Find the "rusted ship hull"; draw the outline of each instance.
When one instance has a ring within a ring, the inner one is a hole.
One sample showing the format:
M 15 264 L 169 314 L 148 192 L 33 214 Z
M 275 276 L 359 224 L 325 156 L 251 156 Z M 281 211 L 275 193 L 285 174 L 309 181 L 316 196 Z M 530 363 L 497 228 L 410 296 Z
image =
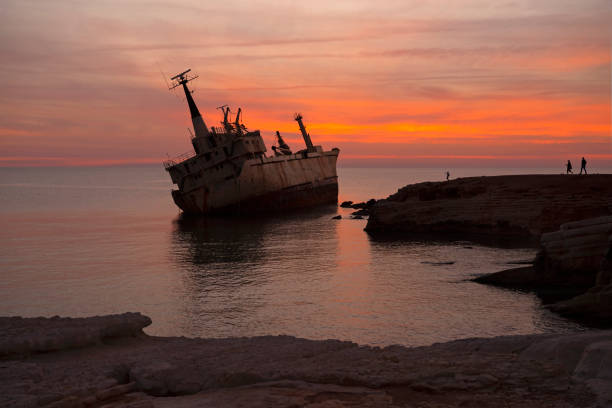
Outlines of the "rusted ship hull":
M 173 190 L 172 196 L 176 205 L 188 214 L 245 214 L 311 207 L 317 205 L 338 203 L 338 186 L 336 168 L 338 149 L 326 152 L 297 154 L 290 156 L 261 158 L 249 160 L 244 163 L 239 176 L 209 185 L 194 186 L 188 191 Z

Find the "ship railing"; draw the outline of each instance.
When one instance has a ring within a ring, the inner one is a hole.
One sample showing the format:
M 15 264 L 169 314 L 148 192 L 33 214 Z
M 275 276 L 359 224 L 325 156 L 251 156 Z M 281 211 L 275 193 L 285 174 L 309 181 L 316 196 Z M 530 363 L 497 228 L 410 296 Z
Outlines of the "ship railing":
M 163 163 L 164 167 L 167 169 L 176 165 L 191 158 L 196 156 L 196 153 L 193 151 L 188 151 L 171 159 L 165 160 Z
M 229 135 L 229 134 L 225 128 L 219 127 L 213 127 L 215 126 L 211 127 L 212 131 L 217 135 L 222 137 L 225 136 Z

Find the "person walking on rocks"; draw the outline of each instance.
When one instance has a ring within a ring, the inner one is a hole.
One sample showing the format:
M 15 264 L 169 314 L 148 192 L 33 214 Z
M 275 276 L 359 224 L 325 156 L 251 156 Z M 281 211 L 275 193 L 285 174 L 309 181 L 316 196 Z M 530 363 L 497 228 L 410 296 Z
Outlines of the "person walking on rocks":
M 448 170 L 446 173 L 446 180 L 448 181 L 450 177 L 450 174 Z
M 573 174 L 572 171 L 572 166 L 570 160 L 568 160 L 566 166 L 566 174 L 571 174 L 569 173 Z
M 586 166 L 587 162 L 583 156 L 581 162 L 581 168 L 580 173 L 581 175 L 584 169 L 584 173 L 587 174 Z

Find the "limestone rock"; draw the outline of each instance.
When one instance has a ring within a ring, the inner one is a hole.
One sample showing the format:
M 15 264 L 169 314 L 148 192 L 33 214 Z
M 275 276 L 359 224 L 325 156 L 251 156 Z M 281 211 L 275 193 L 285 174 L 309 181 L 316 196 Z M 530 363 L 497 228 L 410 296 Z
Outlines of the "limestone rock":
M 582 381 L 598 396 L 598 407 L 607 407 L 612 406 L 612 333 L 608 331 L 582 334 L 558 338 L 552 338 L 541 341 L 537 341 L 521 353 L 521 359 L 527 359 L 560 363 L 575 380 Z
M 509 336 L 487 339 L 467 339 L 415 348 L 398 346 L 380 347 L 361 346 L 351 342 L 334 340 L 315 341 L 285 336 L 270 336 L 215 339 L 162 338 L 143 335 L 50 353 L 5 356 L 0 358 L 0 406 L 36 406 L 42 403 L 64 406 L 187 407 L 209 406 L 228 407 L 248 406 L 367 407 L 414 406 L 447 407 L 463 404 L 467 406 L 548 407 L 576 407 L 593 406 L 596 397 L 605 403 L 610 377 L 610 350 L 612 331 L 591 331 L 586 333 L 519 336 Z M 44 326 L 47 330 L 60 332 L 66 328 L 63 319 L 23 319 L 21 337 Z M 92 329 L 98 327 L 100 318 L 80 319 L 80 325 Z
M 83 318 L 31 318 L 27 319 L 19 317 L 0 317 L 0 356 L 10 354 L 24 354 L 38 352 L 44 352 L 81 347 L 99 343 L 107 338 L 131 336 L 142 334 L 142 329 L 151 324 L 151 319 L 138 313 L 123 313 L 125 314 Z
M 151 395 L 158 396 L 192 394 L 201 390 L 205 385 L 204 379 L 187 368 L 177 366 L 165 361 L 152 361 L 138 364 L 131 368 L 129 373 L 130 381 L 133 381 L 138 389 Z
M 561 225 L 559 231 L 543 234 L 541 238 L 542 255 L 545 269 L 553 270 L 557 273 L 571 273 L 575 272 L 596 274 L 604 257 L 612 244 L 612 215 L 602 217 L 590 218 L 574 222 L 566 223 Z
M 587 177 L 558 175 L 523 175 L 515 176 L 473 177 L 441 182 L 431 182 L 408 185 L 386 199 L 378 201 L 372 208 L 366 231 L 381 234 L 392 232 L 411 233 L 455 233 L 466 236 L 482 234 L 515 237 L 538 237 L 543 233 L 558 230 L 561 224 L 592 217 L 612 215 L 612 175 L 591 175 Z
M 392 397 L 383 391 L 362 387 L 339 386 L 332 384 L 317 384 L 300 381 L 279 381 L 259 383 L 252 385 L 207 391 L 191 396 L 167 398 L 155 403 L 157 408 L 192 408 L 205 406 L 216 407 L 249 407 L 256 408 L 279 407 L 337 408 L 362 407 L 380 408 L 393 407 Z
M 588 333 L 568 336 L 553 336 L 535 342 L 521 352 L 520 357 L 523 360 L 532 360 L 554 362 L 559 364 L 569 373 L 574 373 L 583 358 L 588 347 L 594 344 L 605 344 L 612 345 L 612 331 L 597 331 Z M 586 379 L 585 375 L 579 378 Z M 582 369 L 579 371 L 583 372 L 586 370 Z
M 585 349 L 581 358 L 574 370 L 573 374 L 576 378 L 588 380 L 593 379 L 610 381 L 612 386 L 612 340 L 590 343 Z

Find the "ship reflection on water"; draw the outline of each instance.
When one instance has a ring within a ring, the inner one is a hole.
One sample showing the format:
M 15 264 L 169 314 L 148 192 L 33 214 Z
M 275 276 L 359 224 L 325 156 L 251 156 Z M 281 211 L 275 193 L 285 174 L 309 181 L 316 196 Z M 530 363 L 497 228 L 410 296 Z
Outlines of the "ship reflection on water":
M 255 331 L 259 334 L 276 334 L 294 332 L 288 328 L 297 320 L 324 313 L 317 299 L 324 297 L 335 269 L 337 246 L 336 231 L 330 219 L 335 213 L 336 206 L 325 206 L 312 210 L 270 216 L 210 218 L 182 216 L 175 220 L 172 236 L 171 253 L 172 261 L 179 267 L 184 289 L 182 296 L 181 318 L 185 319 L 183 329 L 194 334 L 202 331 L 220 336 L 248 335 Z M 285 310 L 286 314 L 275 311 Z
M 328 241 L 335 230 L 327 225 L 333 222 L 328 220 L 336 213 L 336 205 L 320 207 L 313 210 L 295 212 L 279 215 L 258 215 L 254 217 L 206 217 L 181 215 L 174 221 L 173 242 L 177 262 L 183 264 L 216 266 L 223 265 L 234 268 L 233 264 L 243 264 L 256 265 L 264 260 L 271 261 L 275 258 L 287 259 L 293 255 L 289 250 L 293 247 L 298 248 L 297 242 L 314 246 L 303 250 L 314 255 L 320 250 L 321 239 Z M 335 248 L 328 248 L 332 253 Z M 277 242 L 278 246 L 270 245 Z
M 253 220 L 238 220 L 230 218 L 216 218 L 190 217 L 181 215 L 175 222 L 175 228 L 173 236 L 174 243 L 172 248 L 175 252 L 177 263 L 193 266 L 194 272 L 203 271 L 202 265 L 239 264 L 254 263 L 262 259 L 261 244 L 262 237 L 265 233 L 265 221 Z

